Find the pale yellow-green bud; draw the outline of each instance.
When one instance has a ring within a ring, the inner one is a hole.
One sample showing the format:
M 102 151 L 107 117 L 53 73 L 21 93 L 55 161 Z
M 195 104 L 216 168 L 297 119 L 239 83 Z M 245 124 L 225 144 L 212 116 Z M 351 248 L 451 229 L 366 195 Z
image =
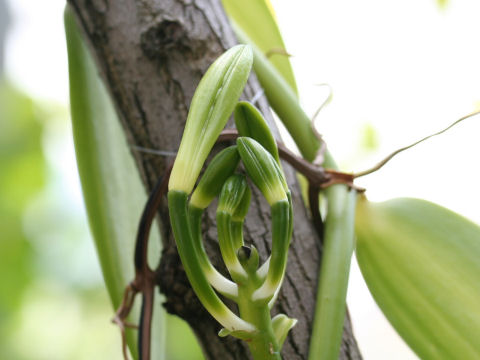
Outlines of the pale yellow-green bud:
M 249 45 L 237 45 L 226 52 L 213 63 L 201 80 L 193 97 L 191 104 L 178 154 L 173 167 L 169 183 L 169 190 L 180 190 L 190 195 L 203 165 L 214 144 L 232 112 L 244 88 L 250 72 L 253 60 L 252 51 Z

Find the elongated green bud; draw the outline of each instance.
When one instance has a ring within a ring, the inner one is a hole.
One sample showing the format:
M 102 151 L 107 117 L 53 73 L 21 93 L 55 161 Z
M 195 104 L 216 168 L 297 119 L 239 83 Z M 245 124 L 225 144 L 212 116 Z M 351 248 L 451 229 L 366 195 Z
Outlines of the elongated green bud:
M 192 195 L 190 202 L 191 205 L 204 210 L 220 192 L 224 183 L 233 173 L 238 165 L 240 158 L 236 146 L 232 146 L 223 150 L 214 157 L 208 166 L 195 190 Z
M 231 215 L 235 214 L 238 208 L 243 205 L 245 195 L 249 200 L 250 196 L 250 190 L 248 186 L 247 182 L 244 176 L 240 174 L 236 174 L 229 177 L 222 186 L 221 191 L 219 198 L 218 208 L 217 212 L 225 212 Z M 242 213 L 244 210 L 242 208 Z
M 284 176 L 277 163 L 270 153 L 263 148 L 258 142 L 250 138 L 244 137 L 238 137 L 237 142 L 238 150 L 243 163 L 249 176 L 263 194 L 270 205 L 272 205 L 279 201 L 287 200 L 287 195 L 285 191 L 286 183 Z
M 268 267 L 268 272 L 266 276 L 265 281 L 252 295 L 252 301 L 269 301 L 275 294 L 281 284 L 286 268 L 287 259 L 291 236 L 290 227 L 290 218 L 291 214 L 289 201 L 285 198 L 271 206 L 272 216 L 272 252 Z
M 212 288 L 204 271 L 202 264 L 201 259 L 198 255 L 194 237 L 193 237 L 187 214 L 188 195 L 184 191 L 170 190 L 168 193 L 168 199 L 169 211 L 173 233 L 176 241 L 178 251 L 187 276 L 192 287 L 205 309 L 223 326 L 230 331 L 238 331 L 254 333 L 256 330 L 255 326 L 243 320 L 236 315 L 225 305 Z
M 222 189 L 219 199 L 219 204 L 217 210 L 217 220 L 218 236 L 220 248 L 224 262 L 231 275 L 234 280 L 239 279 L 244 279 L 247 275 L 237 256 L 238 245 L 244 242 L 242 239 L 237 239 L 236 236 L 241 236 L 241 232 L 235 231 L 233 227 L 232 216 L 236 211 L 238 207 L 242 205 L 245 194 L 250 192 L 245 176 L 237 174 L 230 177 L 225 183 Z
M 232 112 L 249 76 L 253 60 L 252 49 L 247 45 L 237 45 L 226 52 L 212 64 L 198 85 L 192 100 L 184 132 L 176 160 L 173 167 L 169 183 L 169 190 L 180 190 L 190 195 L 205 160 Z
M 252 138 L 261 144 L 274 158 L 280 166 L 280 159 L 276 142 L 262 114 L 255 106 L 248 102 L 242 101 L 235 106 L 234 115 L 235 123 L 240 136 Z
M 233 244 L 234 249 L 238 249 L 244 244 L 243 237 L 243 226 L 244 220 L 248 212 L 249 207 L 251 199 L 251 191 L 248 186 L 245 192 L 242 199 L 231 216 L 231 229 Z
M 220 293 L 230 299 L 235 299 L 238 295 L 238 285 L 226 278 L 220 273 L 216 269 L 211 263 L 203 245 L 202 229 L 201 228 L 202 217 L 204 210 L 196 207 L 190 203 L 188 207 L 188 220 L 191 231 L 193 243 L 192 243 L 195 251 L 202 271 L 205 275 L 209 283 Z
M 248 212 L 250 204 L 251 198 L 251 191 L 249 187 L 247 187 L 247 192 L 246 190 L 243 196 L 243 197 L 236 207 L 235 210 L 232 215 L 232 220 L 236 222 L 241 222 L 242 224 Z
M 446 209 L 427 201 L 407 198 L 397 199 L 379 203 L 371 203 L 363 198 L 358 201 L 356 223 L 357 244 L 356 251 L 361 271 L 374 298 L 386 316 L 398 332 L 414 351 L 423 359 L 480 359 L 480 227 L 466 219 Z
M 242 245 L 237 251 L 237 256 L 241 264 L 245 270 L 249 275 L 253 274 L 257 271 L 259 263 L 259 255 L 257 249 L 252 244 L 250 247 Z

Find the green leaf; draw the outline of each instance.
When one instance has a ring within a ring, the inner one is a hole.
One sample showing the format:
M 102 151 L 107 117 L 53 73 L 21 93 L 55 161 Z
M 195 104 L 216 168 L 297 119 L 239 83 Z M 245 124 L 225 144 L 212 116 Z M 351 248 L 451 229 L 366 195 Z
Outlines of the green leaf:
M 287 82 L 292 90 L 297 94 L 297 88 L 294 75 L 279 28 L 276 21 L 274 12 L 269 0 L 222 0 L 223 5 L 227 14 L 261 51 L 265 54 L 271 51 L 277 51 L 281 54 L 274 54 L 268 58 L 269 60 Z
M 320 142 L 313 132 L 311 126 L 311 120 L 301 107 L 296 95 L 284 78 L 256 45 L 252 45 L 254 57 L 254 63 L 253 67 L 256 74 L 261 85 L 264 89 L 269 103 L 289 132 L 302 155 L 306 160 L 313 161 L 320 146 Z M 252 44 L 252 40 L 248 37 L 244 31 L 235 24 L 232 24 L 239 40 L 244 43 Z M 333 160 L 327 150 L 324 166 L 334 168 L 335 166 Z
M 97 73 L 93 60 L 84 42 L 71 10 L 67 7 L 65 14 L 65 24 L 69 62 L 70 94 L 72 125 L 78 168 L 91 231 L 94 239 L 104 278 L 113 305 L 116 309 L 120 304 L 125 286 L 134 278 L 133 255 L 138 221 L 147 197 L 136 167 L 109 96 Z M 152 359 L 164 359 L 164 320 L 160 300 L 156 299 L 153 323 Z M 158 234 L 152 234 L 150 253 L 156 255 L 160 254 L 160 243 Z M 136 341 L 133 332 L 127 332 L 130 350 L 136 358 Z M 138 322 L 138 307 L 132 316 L 132 322 Z
M 4 79 L 0 79 L 0 227 L 1 231 L 0 250 L 0 273 L 4 275 L 0 282 L 0 358 L 15 358 L 15 341 L 11 341 L 18 335 L 19 310 L 23 309 L 25 292 L 29 290 L 38 273 L 36 248 L 32 246 L 33 240 L 26 230 L 25 211 L 37 201 L 38 197 L 45 185 L 47 166 L 42 150 L 43 124 L 45 120 L 42 113 L 30 98 L 18 90 Z
M 436 0 L 438 7 L 443 10 L 444 9 L 448 6 L 449 2 L 448 0 Z
M 274 333 L 280 347 L 282 346 L 289 332 L 297 323 L 297 319 L 290 318 L 283 314 L 277 314 L 272 320 L 272 325 Z
M 373 296 L 386 316 L 398 332 L 414 351 L 423 359 L 475 359 L 480 358 L 480 263 L 480 227 L 450 210 L 423 200 L 402 198 L 379 203 L 371 203 L 364 199 L 360 200 L 357 209 L 356 227 L 357 241 L 357 257 L 362 273 Z
M 225 337 L 229 336 L 229 335 L 240 339 L 247 340 L 252 338 L 252 333 L 244 331 L 238 330 L 240 331 L 232 331 L 225 328 L 223 328 L 219 331 L 218 336 L 221 337 Z

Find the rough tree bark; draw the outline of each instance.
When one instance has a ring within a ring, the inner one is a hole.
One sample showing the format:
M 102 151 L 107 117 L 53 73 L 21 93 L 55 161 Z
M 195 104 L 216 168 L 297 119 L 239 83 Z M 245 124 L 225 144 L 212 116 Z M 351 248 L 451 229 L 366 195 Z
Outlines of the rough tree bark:
M 236 42 L 219 0 L 68 0 L 72 7 L 91 45 L 102 75 L 113 97 L 129 143 L 148 148 L 174 151 L 178 148 L 190 101 L 201 76 L 214 59 Z M 299 320 L 286 341 L 282 354 L 285 359 L 306 359 L 313 315 L 321 246 L 304 206 L 293 170 L 284 166 L 292 190 L 295 218 L 294 231 L 285 281 L 273 312 L 282 312 Z M 177 254 L 167 221 L 167 211 L 165 203 L 160 211 L 161 225 L 164 242 L 159 283 L 165 296 L 167 310 L 185 319 L 194 330 L 208 359 L 249 359 L 247 346 L 231 337 L 221 339 L 217 336 L 220 326 L 205 312 L 188 284 Z M 269 208 L 258 192 L 254 190 L 252 207 L 246 221 L 245 237 L 247 242 L 254 243 L 264 260 L 270 248 L 270 219 Z M 149 192 L 173 158 L 164 157 L 133 151 L 139 171 Z M 206 247 L 214 263 L 220 263 L 214 223 L 215 216 L 213 208 L 205 219 L 205 237 Z M 340 359 L 361 359 L 347 315 Z M 243 96 L 248 99 L 259 91 L 259 84 L 252 75 Z M 274 128 L 267 102 L 262 98 L 257 104 Z

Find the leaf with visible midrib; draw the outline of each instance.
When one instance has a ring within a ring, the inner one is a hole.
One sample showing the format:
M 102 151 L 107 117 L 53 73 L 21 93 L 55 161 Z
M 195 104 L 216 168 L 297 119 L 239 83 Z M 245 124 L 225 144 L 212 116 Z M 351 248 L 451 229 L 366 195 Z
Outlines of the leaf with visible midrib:
M 137 225 L 147 197 L 132 156 L 110 99 L 104 86 L 99 77 L 91 55 L 86 47 L 72 13 L 67 7 L 65 14 L 65 25 L 68 51 L 72 126 L 78 168 L 91 232 L 93 236 L 107 289 L 114 307 L 119 307 L 125 286 L 134 278 L 133 255 Z M 152 359 L 164 359 L 164 311 L 159 299 L 155 300 L 152 336 Z M 160 242 L 158 234 L 153 231 L 150 241 L 150 254 L 160 254 Z M 127 338 L 132 354 L 137 357 L 135 332 L 127 331 Z M 138 323 L 139 311 L 137 306 L 131 316 L 131 322 Z
M 361 197 L 357 206 L 356 229 L 357 241 L 356 252 L 359 265 L 365 280 L 375 300 L 393 326 L 411 348 L 423 359 L 476 359 L 480 358 L 480 290 L 480 262 L 480 226 L 447 209 L 424 200 L 408 198 L 393 199 L 380 203 L 372 203 Z

